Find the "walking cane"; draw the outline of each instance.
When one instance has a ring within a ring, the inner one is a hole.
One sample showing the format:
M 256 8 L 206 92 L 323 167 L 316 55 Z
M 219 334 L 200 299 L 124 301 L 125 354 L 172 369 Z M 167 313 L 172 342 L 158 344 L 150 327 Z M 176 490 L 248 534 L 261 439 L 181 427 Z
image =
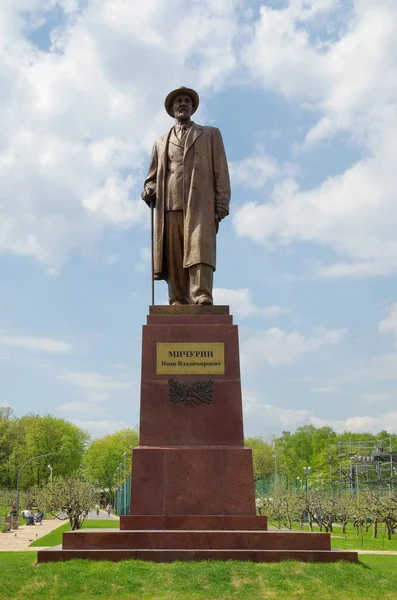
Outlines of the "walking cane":
M 151 265 L 152 285 L 151 289 L 152 303 L 152 307 L 154 304 L 154 203 L 155 205 L 153 198 L 150 202 L 151 216 Z

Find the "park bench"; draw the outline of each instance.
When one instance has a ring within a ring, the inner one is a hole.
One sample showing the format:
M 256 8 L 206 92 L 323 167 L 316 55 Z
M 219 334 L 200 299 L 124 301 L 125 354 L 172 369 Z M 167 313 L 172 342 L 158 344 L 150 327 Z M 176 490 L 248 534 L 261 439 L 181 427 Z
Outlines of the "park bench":
M 11 528 L 10 524 L 9 519 L 5 518 L 4 522 L 0 516 L 0 526 L 2 527 L 1 530 L 2 533 L 9 532 Z
M 3 521 L 1 517 L 0 518 L 0 524 L 1 532 L 6 533 L 4 532 L 8 532 L 12 530 L 18 529 L 19 525 L 19 521 L 17 517 L 11 515 L 7 515 Z

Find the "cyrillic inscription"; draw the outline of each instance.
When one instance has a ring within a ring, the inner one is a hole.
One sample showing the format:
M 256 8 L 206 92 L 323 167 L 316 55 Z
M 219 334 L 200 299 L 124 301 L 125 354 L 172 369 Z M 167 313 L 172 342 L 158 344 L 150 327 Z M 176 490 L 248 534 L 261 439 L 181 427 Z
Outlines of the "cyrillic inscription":
M 157 374 L 224 374 L 225 370 L 224 351 L 224 343 L 167 343 L 159 342 L 157 345 Z

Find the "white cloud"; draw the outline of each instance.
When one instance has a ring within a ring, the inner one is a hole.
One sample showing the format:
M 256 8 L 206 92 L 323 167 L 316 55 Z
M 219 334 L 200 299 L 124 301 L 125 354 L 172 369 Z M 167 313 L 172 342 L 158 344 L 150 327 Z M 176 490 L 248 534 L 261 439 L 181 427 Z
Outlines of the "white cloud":
M 131 381 L 117 380 L 110 377 L 95 373 L 69 372 L 59 376 L 60 379 L 78 388 L 96 390 L 106 390 L 129 389 L 135 384 Z
M 107 412 L 107 407 L 99 405 L 98 401 L 94 402 L 80 400 L 69 402 L 62 404 L 57 407 L 57 410 L 62 413 L 70 414 L 75 415 L 87 414 L 96 415 L 102 414 Z
M 312 411 L 303 408 L 287 409 L 270 404 L 257 393 L 251 390 L 243 390 L 243 403 L 245 424 L 249 426 L 252 435 L 267 435 L 271 434 L 278 435 L 284 430 L 293 432 L 299 427 L 309 424 L 315 427 L 330 427 L 337 432 L 349 431 L 358 433 L 363 432 L 379 433 L 382 429 L 392 433 L 397 433 L 397 411 L 393 411 L 374 416 L 360 415 L 338 420 L 334 419 L 326 419 L 313 415 Z
M 120 391 L 130 389 L 135 386 L 138 387 L 136 382 L 130 380 L 118 379 L 96 373 L 68 372 L 58 376 L 58 379 L 65 382 L 78 390 L 78 398 L 61 404 L 57 408 L 58 412 L 62 414 L 66 414 L 69 418 L 84 415 L 90 415 L 93 419 L 95 416 L 100 417 L 111 416 L 114 394 Z M 108 421 L 101 421 L 102 424 Z M 99 429 L 103 426 L 99 424 Z
M 238 289 L 214 288 L 213 292 L 214 298 L 214 302 L 219 305 L 230 305 L 232 313 L 241 318 L 248 317 L 255 315 L 261 315 L 265 317 L 277 317 L 282 315 L 291 313 L 292 309 L 286 307 L 272 306 L 262 308 L 257 306 L 253 303 L 251 290 L 244 288 Z
M 139 272 L 143 272 L 148 270 L 148 264 L 151 263 L 151 249 L 147 247 L 141 247 L 140 250 L 140 261 L 135 264 L 135 270 Z
M 392 402 L 396 402 L 397 398 L 397 390 L 385 392 L 377 392 L 361 394 L 360 397 L 360 401 L 364 403 L 369 405 L 373 405 Z
M 302 108 L 321 115 L 318 122 L 307 134 L 303 149 L 310 150 L 315 144 L 340 132 L 346 133 L 361 152 L 362 158 L 343 173 L 324 180 L 317 188 L 303 192 L 293 178 L 286 178 L 275 185 L 267 204 L 246 203 L 234 214 L 234 225 L 239 235 L 248 236 L 261 243 L 290 244 L 294 242 L 309 242 L 332 248 L 339 259 L 335 264 L 318 266 L 314 274 L 321 277 L 361 277 L 387 274 L 397 270 L 397 243 L 395 233 L 397 225 L 397 205 L 395 201 L 394 167 L 397 145 L 394 133 L 397 127 L 397 6 L 394 0 L 380 0 L 375 4 L 369 0 L 354 0 L 349 10 L 344 10 L 344 20 L 332 19 L 337 25 L 330 42 L 324 42 L 324 36 L 314 35 L 327 26 L 327 11 L 333 11 L 339 6 L 332 2 L 306 3 L 290 0 L 287 7 L 279 10 L 261 7 L 259 22 L 255 23 L 252 41 L 245 48 L 246 67 L 263 86 L 277 92 Z
M 102 261 L 105 266 L 109 266 L 109 267 L 113 266 L 118 263 L 120 258 L 119 255 L 115 254 L 110 254 L 106 256 L 105 256 Z
M 241 354 L 243 369 L 247 372 L 252 372 L 261 368 L 265 365 L 276 366 L 293 362 L 303 355 L 323 347 L 336 345 L 342 342 L 347 332 L 347 329 L 342 329 L 328 330 L 324 328 L 319 328 L 312 331 L 310 335 L 306 335 L 296 331 L 290 332 L 277 328 L 267 329 L 249 335 L 243 340 Z
M 293 312 L 291 308 L 277 306 L 273 305 L 274 306 L 269 306 L 262 309 L 262 314 L 263 314 L 267 317 L 277 317 L 283 315 L 290 314 Z
M 323 419 L 315 417 L 310 417 L 310 423 L 317 427 L 321 427 L 328 426 L 338 432 L 348 431 L 355 432 L 363 432 L 378 433 L 384 429 L 390 433 L 397 433 L 397 411 L 392 411 L 390 412 L 375 416 L 371 416 L 367 415 L 350 417 L 344 420 L 335 420 Z
M 363 367 L 349 369 L 344 377 L 340 378 L 340 381 L 361 381 L 365 380 L 374 381 L 380 381 L 397 380 L 397 354 L 395 353 L 388 354 L 372 357 L 367 365 Z
M 339 392 L 340 390 L 341 389 L 337 386 L 331 385 L 322 385 L 324 386 L 320 386 L 312 388 L 309 390 L 313 393 L 325 395 L 333 395 Z
M 238 162 L 231 162 L 229 165 L 231 180 L 233 185 L 241 185 L 255 189 L 258 189 L 264 186 L 267 182 L 280 176 L 281 172 L 281 168 L 273 158 L 261 152 L 257 155 L 255 155 Z
M 262 401 L 261 397 L 257 393 L 250 390 L 243 390 L 243 406 L 245 422 L 256 428 L 253 435 L 257 435 L 260 431 L 262 436 L 266 427 L 266 433 L 277 433 L 284 429 L 294 429 L 307 423 L 310 417 L 310 411 L 303 409 L 286 409 L 278 407 Z
M 11 335 L 0 332 L 0 345 L 23 348 L 27 350 L 33 350 L 51 353 L 70 353 L 73 347 L 68 343 L 63 341 L 46 338 Z
M 383 333 L 389 334 L 393 336 L 397 343 L 397 301 L 389 306 L 389 313 L 387 317 L 379 323 L 379 331 Z
M 89 0 L 82 6 L 75 0 L 7 0 L 0 3 L 0 109 L 4 118 L 0 138 L 0 252 L 33 258 L 54 269 L 59 269 L 73 250 L 91 253 L 107 229 L 136 226 L 148 219 L 148 212 L 139 195 L 147 158 L 144 154 L 155 139 L 171 125 L 163 107 L 164 97 L 169 90 L 181 84 L 197 86 L 205 94 L 222 83 L 235 67 L 233 42 L 237 29 L 235 11 L 236 0 L 199 0 L 189 3 L 178 0 L 150 0 L 146 2 L 126 2 L 122 0 Z M 51 47 L 48 52 L 35 47 L 26 36 L 27 31 L 51 25 L 52 11 L 57 5 L 65 10 L 63 21 L 51 33 Z
M 84 430 L 89 432 L 92 437 L 95 438 L 101 437 L 108 434 L 111 434 L 119 430 L 131 427 L 131 425 L 123 421 L 107 420 L 83 420 L 73 419 L 71 422 L 80 427 Z

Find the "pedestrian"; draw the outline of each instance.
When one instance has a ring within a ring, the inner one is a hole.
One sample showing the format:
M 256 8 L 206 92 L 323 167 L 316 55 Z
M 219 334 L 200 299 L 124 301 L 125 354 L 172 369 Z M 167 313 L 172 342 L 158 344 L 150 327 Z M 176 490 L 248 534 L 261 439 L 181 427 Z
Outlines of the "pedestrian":
M 108 517 L 110 517 L 111 511 L 111 506 L 109 503 L 106 507 L 106 511 L 108 515 Z
M 100 507 L 99 504 L 97 504 L 95 505 L 96 515 L 99 516 Z
M 24 509 L 26 510 L 22 511 L 22 515 L 26 521 L 26 525 L 34 525 L 34 518 L 32 513 L 30 509 Z

